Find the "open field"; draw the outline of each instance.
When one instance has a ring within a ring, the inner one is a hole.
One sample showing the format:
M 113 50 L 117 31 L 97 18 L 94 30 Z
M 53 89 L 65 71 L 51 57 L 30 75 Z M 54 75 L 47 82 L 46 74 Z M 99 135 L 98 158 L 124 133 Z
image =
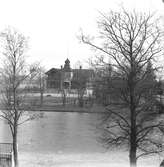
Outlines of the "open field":
M 72 95 L 73 96 L 68 96 L 66 100 L 66 104 L 64 107 L 62 102 L 62 98 L 59 94 L 45 95 L 44 96 L 42 105 L 40 105 L 40 98 L 39 94 L 33 94 L 35 95 L 31 95 L 25 96 L 25 102 L 28 109 L 28 106 L 30 106 L 30 110 L 37 111 L 55 111 L 72 112 L 105 112 L 105 108 L 102 106 L 95 104 L 93 104 L 89 102 L 87 97 L 84 98 L 84 107 L 80 107 L 78 106 L 78 102 L 77 97 Z
M 40 94 L 38 93 L 32 93 L 34 94 L 28 93 L 30 94 L 23 95 L 23 109 L 33 111 L 47 111 L 51 112 L 55 111 L 72 112 L 105 112 L 105 110 L 103 106 L 97 105 L 91 105 L 94 103 L 90 103 L 88 100 L 88 97 L 84 97 L 84 107 L 79 107 L 78 104 L 77 95 L 75 94 L 71 94 L 66 98 L 66 102 L 65 106 L 63 106 L 61 94 L 53 93 L 44 94 L 43 102 L 41 106 L 40 99 Z M 4 106 L 1 104 L 0 104 L 0 108 L 4 110 Z M 1 99 L 3 98 L 1 97 L 0 97 Z

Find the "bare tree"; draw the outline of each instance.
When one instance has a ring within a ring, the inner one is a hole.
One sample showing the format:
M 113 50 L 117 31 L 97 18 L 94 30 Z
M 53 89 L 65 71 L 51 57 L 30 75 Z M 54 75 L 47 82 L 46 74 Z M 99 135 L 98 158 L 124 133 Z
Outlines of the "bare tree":
M 102 18 L 98 23 L 100 30 L 100 35 L 97 41 L 93 41 L 89 36 L 81 35 L 82 42 L 89 45 L 103 55 L 111 58 L 111 64 L 115 70 L 115 74 L 111 85 L 111 89 L 121 104 L 113 107 L 109 106 L 107 109 L 109 113 L 109 117 L 106 118 L 106 122 L 107 126 L 104 127 L 105 132 L 102 140 L 108 145 L 126 145 L 129 149 L 129 158 L 131 167 L 135 167 L 138 158 L 147 155 L 160 152 L 161 151 L 161 143 L 154 133 L 160 133 L 159 129 L 163 127 L 163 123 L 155 119 L 157 115 L 155 108 L 156 90 L 155 82 L 148 77 L 151 72 L 148 67 L 149 62 L 153 62 L 156 58 L 162 54 L 163 47 L 162 49 L 161 41 L 163 34 L 158 25 L 153 15 L 133 12 L 128 12 L 124 9 L 120 12 L 114 12 L 112 11 L 108 14 L 101 14 Z M 102 63 L 106 64 L 105 58 L 100 58 L 101 62 Z M 152 71 L 158 70 L 153 66 Z
M 25 102 L 24 94 L 25 96 L 24 85 L 25 85 L 27 80 L 31 75 L 31 73 L 35 72 L 35 68 L 33 67 L 28 70 L 27 65 L 25 62 L 25 55 L 24 55 L 27 48 L 27 40 L 24 35 L 23 35 L 14 29 L 10 28 L 9 28 L 2 32 L 1 34 L 3 49 L 3 62 L 4 64 L 0 72 L 1 72 L 2 90 L 2 98 L 3 110 L 1 110 L 0 117 L 6 120 L 8 124 L 11 131 L 13 142 L 13 147 L 14 161 L 15 167 L 18 167 L 18 150 L 17 146 L 18 142 L 17 137 L 18 131 L 18 127 L 25 122 L 34 118 L 34 115 L 29 114 L 25 115 L 25 113 L 28 109 L 27 106 L 29 106 Z
M 38 89 L 39 87 L 40 97 L 40 106 L 44 105 L 43 104 L 43 102 L 44 98 L 43 100 L 46 85 L 45 84 L 45 69 L 41 66 L 40 65 L 37 69 L 37 74 L 35 78 L 36 78 L 36 82 Z
M 96 67 L 95 70 L 95 77 L 94 88 L 94 92 L 97 102 L 105 106 L 108 105 L 109 105 L 110 102 L 111 104 L 110 98 L 110 94 L 108 93 L 112 93 L 109 90 L 109 88 L 112 76 L 112 71 L 113 71 L 111 66 L 110 65 L 106 65 L 104 66 L 103 64 L 103 67 Z
M 85 70 L 82 70 L 82 66 L 80 66 L 80 68 L 75 70 L 74 72 L 74 76 L 72 80 L 72 86 L 75 90 L 76 89 L 78 97 L 77 96 L 78 102 L 79 107 L 83 107 L 84 105 L 84 95 L 86 90 L 87 84 L 87 80 L 88 80 Z
M 67 101 L 68 90 L 63 88 L 60 90 L 61 93 L 62 105 L 65 106 Z

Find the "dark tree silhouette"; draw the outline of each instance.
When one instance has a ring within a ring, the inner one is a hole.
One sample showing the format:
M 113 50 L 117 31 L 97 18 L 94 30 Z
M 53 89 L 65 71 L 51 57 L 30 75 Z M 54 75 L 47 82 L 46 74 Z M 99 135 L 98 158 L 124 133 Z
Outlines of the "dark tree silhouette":
M 161 143 L 154 133 L 156 134 L 161 133 L 159 129 L 163 127 L 163 122 L 156 120 L 157 113 L 155 109 L 156 95 L 156 83 L 153 74 L 157 69 L 156 67 L 152 67 L 151 63 L 155 60 L 157 56 L 162 55 L 162 46 L 161 41 L 163 34 L 161 30 L 158 26 L 157 22 L 152 15 L 142 14 L 143 13 L 138 14 L 135 12 L 128 12 L 124 9 L 120 12 L 114 12 L 112 11 L 108 14 L 101 14 L 102 18 L 99 20 L 98 24 L 100 31 L 100 36 L 97 38 L 91 38 L 82 33 L 81 38 L 82 42 L 94 48 L 100 54 L 111 59 L 112 65 L 115 70 L 115 74 L 112 79 L 110 90 L 117 98 L 119 105 L 109 106 L 107 108 L 109 114 L 105 119 L 106 124 L 103 128 L 104 132 L 102 140 L 107 146 L 112 145 L 126 145 L 129 150 L 130 167 L 135 167 L 138 158 L 147 155 L 160 152 L 161 151 Z M 98 60 L 106 60 L 106 58 L 101 58 Z M 105 62 L 102 62 L 105 66 Z

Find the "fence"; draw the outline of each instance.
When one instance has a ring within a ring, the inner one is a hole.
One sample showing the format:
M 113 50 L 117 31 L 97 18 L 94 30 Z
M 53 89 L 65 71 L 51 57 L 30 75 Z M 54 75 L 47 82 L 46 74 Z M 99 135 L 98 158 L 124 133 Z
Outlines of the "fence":
M 13 163 L 13 147 L 12 143 L 0 143 L 0 167 L 12 167 Z

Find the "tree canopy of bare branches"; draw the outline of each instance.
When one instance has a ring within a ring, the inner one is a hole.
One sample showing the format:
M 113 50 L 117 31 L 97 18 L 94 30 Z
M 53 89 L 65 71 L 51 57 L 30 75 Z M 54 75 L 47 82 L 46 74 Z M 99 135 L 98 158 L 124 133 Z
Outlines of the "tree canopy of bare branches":
M 25 101 L 24 97 L 25 93 L 23 90 L 23 86 L 26 82 L 33 72 L 35 72 L 35 67 L 28 67 L 26 63 L 25 53 L 27 48 L 27 38 L 22 34 L 16 30 L 12 28 L 9 28 L 4 31 L 1 34 L 2 43 L 3 57 L 2 59 L 4 64 L 3 65 L 0 71 L 1 77 L 1 86 L 2 90 L 1 93 L 2 97 L 1 102 L 3 110 L 1 110 L 0 117 L 4 119 L 5 119 L 9 126 L 11 131 L 13 142 L 13 147 L 14 161 L 15 167 L 18 167 L 18 158 L 17 141 L 18 127 L 25 122 L 34 118 L 34 117 L 35 116 L 30 114 L 25 116 L 26 109 L 24 108 L 25 106 Z
M 110 58 L 112 66 L 115 72 L 109 85 L 111 91 L 117 98 L 121 105 L 109 106 L 107 109 L 109 114 L 106 118 L 106 125 L 104 128 L 105 134 L 104 132 L 103 141 L 108 145 L 126 145 L 129 150 L 130 167 L 135 167 L 138 158 L 147 155 L 161 152 L 161 143 L 154 133 L 160 133 L 160 128 L 163 128 L 163 123 L 156 118 L 157 114 L 155 109 L 156 95 L 156 79 L 152 76 L 158 68 L 151 64 L 157 59 L 157 58 L 163 54 L 163 49 L 161 41 L 162 41 L 163 33 L 158 25 L 158 19 L 155 19 L 154 15 L 142 13 L 132 12 L 122 9 L 121 12 L 116 12 L 112 11 L 108 14 L 101 14 L 101 18 L 98 23 L 98 25 L 100 32 L 100 36 L 94 40 L 88 36 L 87 36 L 82 33 L 80 37 L 81 41 L 95 49 L 100 55 L 98 58 L 99 63 L 105 65 L 108 63 L 104 61 L 106 56 Z

